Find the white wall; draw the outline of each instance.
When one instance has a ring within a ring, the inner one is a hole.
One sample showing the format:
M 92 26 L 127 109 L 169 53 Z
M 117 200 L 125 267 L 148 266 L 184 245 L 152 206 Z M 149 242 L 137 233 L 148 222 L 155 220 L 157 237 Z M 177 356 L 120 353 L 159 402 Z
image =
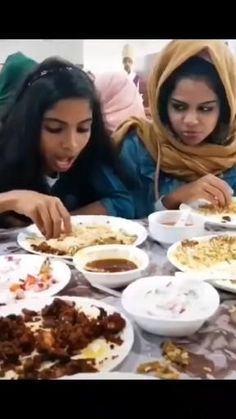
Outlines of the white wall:
M 102 40 L 97 39 L 95 40 L 84 40 L 84 61 L 85 67 L 95 72 L 112 71 L 117 71 L 122 70 L 122 49 L 124 45 L 128 43 L 134 48 L 135 57 L 137 65 L 142 59 L 140 58 L 147 54 L 151 54 L 160 51 L 171 39 L 156 39 L 134 40 L 130 39 L 114 40 Z M 236 54 L 236 40 L 228 39 L 230 50 Z
M 25 39 L 10 40 L 6 39 L 6 40 L 0 39 L 0 63 L 4 63 L 8 55 L 13 53 L 19 51 L 38 61 L 41 61 L 46 58 L 50 56 L 60 56 L 71 61 L 76 64 L 80 64 L 83 63 L 83 40 L 23 40 Z
M 117 71 L 122 70 L 122 52 L 123 46 L 127 43 L 133 47 L 136 60 L 137 60 L 142 56 L 150 53 L 157 52 L 170 41 L 165 39 L 147 40 L 149 39 L 141 40 L 124 39 L 118 40 L 101 40 L 98 39 L 94 40 L 84 40 L 84 64 L 86 68 L 91 70 L 95 72 L 112 71 Z
M 124 45 L 128 43 L 133 46 L 136 60 L 138 62 L 142 56 L 160 51 L 170 40 L 168 39 L 153 39 L 137 40 L 133 39 L 99 40 L 82 40 L 78 39 L 70 40 L 40 40 L 20 39 L 14 40 L 0 39 L 0 63 L 4 62 L 9 54 L 20 51 L 31 57 L 37 61 L 41 61 L 47 57 L 56 55 L 72 61 L 74 63 L 80 64 L 84 63 L 85 67 L 95 72 L 112 71 L 117 71 L 122 70 L 122 49 Z M 228 40 L 230 49 L 236 54 L 236 40 Z

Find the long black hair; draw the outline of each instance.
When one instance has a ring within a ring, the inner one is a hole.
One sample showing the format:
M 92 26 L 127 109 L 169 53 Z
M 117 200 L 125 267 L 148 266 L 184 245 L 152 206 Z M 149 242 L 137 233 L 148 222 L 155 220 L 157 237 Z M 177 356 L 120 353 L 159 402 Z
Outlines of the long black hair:
M 48 58 L 40 64 L 25 80 L 14 102 L 2 119 L 0 133 L 0 192 L 12 189 L 29 189 L 44 192 L 43 163 L 40 151 L 40 141 L 43 116 L 47 110 L 51 109 L 58 101 L 70 98 L 88 99 L 90 103 L 93 117 L 90 140 L 74 164 L 72 170 L 79 165 L 81 179 L 88 179 L 92 171 L 100 164 L 110 165 L 120 173 L 112 141 L 105 127 L 99 100 L 93 83 L 85 72 L 71 63 L 59 58 Z
M 198 56 L 193 56 L 180 65 L 168 78 L 161 87 L 158 102 L 158 109 L 161 121 L 165 125 L 171 127 L 167 110 L 168 106 L 168 101 L 178 82 L 184 78 L 191 78 L 197 80 L 205 80 L 218 97 L 220 105 L 220 113 L 217 125 L 215 129 L 206 140 L 206 141 L 214 143 L 222 144 L 226 141 L 229 129 L 230 113 L 230 109 L 223 84 L 215 67 L 212 63 Z

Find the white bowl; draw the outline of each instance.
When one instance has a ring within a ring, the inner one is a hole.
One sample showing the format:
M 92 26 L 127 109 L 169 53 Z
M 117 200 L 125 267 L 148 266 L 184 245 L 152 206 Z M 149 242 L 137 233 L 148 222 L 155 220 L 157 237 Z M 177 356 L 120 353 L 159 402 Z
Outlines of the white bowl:
M 176 227 L 173 225 L 166 225 L 162 223 L 176 223 L 183 211 L 177 210 L 167 210 L 165 211 L 161 211 L 155 212 L 149 215 L 148 219 L 149 225 L 149 231 L 152 238 L 157 241 L 163 244 L 168 246 L 178 241 L 186 239 L 190 239 L 195 236 L 202 236 L 206 233 L 204 229 L 204 221 L 203 217 L 199 216 L 198 214 L 190 213 L 187 222 L 189 225 Z
M 75 266 L 86 278 L 91 284 L 99 284 L 111 288 L 123 287 L 129 284 L 136 279 L 142 276 L 143 271 L 148 267 L 149 261 L 148 255 L 142 250 L 134 246 L 126 245 L 99 245 L 97 246 L 92 246 L 82 249 L 75 254 L 73 260 Z M 114 272 L 116 273 L 107 272 L 103 273 L 99 272 L 90 272 L 85 269 L 85 265 L 89 262 L 101 259 L 118 259 L 122 258 L 127 259 L 135 263 L 139 268 L 122 272 Z
M 122 305 L 125 310 L 136 322 L 141 328 L 148 332 L 162 336 L 177 337 L 181 337 L 191 335 L 201 328 L 205 321 L 214 315 L 218 308 L 220 302 L 219 295 L 212 285 L 206 282 L 197 280 L 185 279 L 168 276 L 162 276 L 158 277 L 148 277 L 140 279 L 129 285 L 124 291 L 122 295 Z M 177 300 L 173 297 L 173 290 L 178 291 L 182 298 L 185 289 L 197 292 L 199 298 L 191 301 L 189 308 L 181 314 L 174 315 L 172 311 L 168 310 L 159 311 L 152 310 L 152 305 L 145 306 L 146 302 L 144 297 L 149 290 L 153 291 L 157 289 L 161 294 L 164 290 L 163 299 L 172 297 L 176 304 Z M 171 281 L 173 289 L 166 287 Z M 150 309 L 152 312 L 150 315 Z

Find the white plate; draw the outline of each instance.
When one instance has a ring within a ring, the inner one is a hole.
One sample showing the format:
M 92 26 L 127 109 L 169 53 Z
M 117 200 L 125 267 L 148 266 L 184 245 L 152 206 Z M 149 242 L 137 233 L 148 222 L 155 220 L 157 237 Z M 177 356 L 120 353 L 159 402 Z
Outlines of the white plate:
M 176 268 L 185 273 L 183 277 L 187 278 L 188 277 L 192 279 L 194 278 L 205 281 L 208 281 L 216 288 L 236 294 L 236 283 L 234 284 L 229 280 L 231 279 L 236 280 L 236 262 L 235 260 L 231 262 L 233 263 L 223 262 L 211 268 L 207 268 L 203 270 L 197 270 L 189 268 L 178 261 L 175 256 L 175 249 L 179 246 L 181 242 L 179 241 L 171 246 L 168 250 L 167 255 L 169 260 Z M 202 241 L 206 241 L 213 237 L 217 237 L 217 235 L 215 234 L 207 237 L 206 236 L 193 238 L 192 240 Z M 232 233 L 230 234 L 225 233 L 220 234 L 234 236 L 236 235 Z M 181 277 L 182 276 L 180 272 L 176 272 L 176 276 Z
M 167 253 L 168 260 L 172 263 L 171 264 L 181 271 L 188 273 L 193 273 L 194 277 L 198 276 L 200 280 L 208 280 L 217 288 L 225 290 L 231 292 L 236 293 L 236 285 L 232 284 L 228 278 L 236 278 L 236 260 L 232 260 L 232 262 L 222 262 L 212 267 L 204 269 L 194 269 L 184 265 L 176 259 L 175 254 L 176 248 L 180 245 L 180 241 L 171 246 L 168 250 Z M 206 241 L 213 237 L 220 236 L 215 234 L 207 236 L 193 238 L 192 240 L 196 240 L 200 242 Z M 236 233 L 221 233 L 220 235 L 234 236 L 235 238 Z M 214 272 L 216 276 L 216 279 L 214 279 Z M 218 279 L 220 275 L 222 279 Z M 225 272 L 225 278 L 223 277 Z M 209 277 L 206 276 L 209 274 Z
M 219 272 L 217 272 L 210 274 L 206 273 L 206 272 L 201 274 L 201 273 L 194 271 L 189 272 L 176 272 L 175 275 L 176 276 L 182 279 L 195 279 L 210 282 L 215 288 L 222 289 L 229 292 L 234 293 L 236 293 L 236 283 L 232 283 L 231 280 L 236 280 L 236 274 L 234 275 L 231 274 L 227 272 L 223 274 Z
M 202 274 L 198 272 L 194 271 L 186 272 L 176 272 L 175 275 L 181 279 L 184 278 L 196 279 L 209 282 L 216 288 L 222 289 L 222 290 L 231 292 L 236 295 L 236 282 L 232 284 L 231 280 L 232 280 L 236 281 L 236 274 L 234 275 L 231 274 L 227 272 L 223 274 L 218 272 L 216 272 L 212 274 L 207 274 L 206 272 Z
M 95 380 L 151 380 L 157 380 L 158 378 L 151 376 L 139 374 L 124 372 L 109 372 L 105 373 L 85 373 L 77 374 L 73 376 L 66 376 L 61 379 L 72 379 Z
M 206 272 L 211 274 L 215 272 L 225 272 L 229 273 L 236 274 L 236 260 L 232 260 L 232 263 L 231 261 L 221 262 L 217 264 L 212 267 L 208 267 L 201 269 L 198 266 L 197 271 L 202 274 Z M 167 254 L 168 259 L 175 267 L 181 271 L 186 272 L 196 272 L 196 269 L 187 266 L 178 261 L 176 257 L 175 258 L 175 253 L 178 246 L 180 246 L 181 242 L 181 241 L 175 243 L 168 249 Z M 209 240 L 214 237 L 218 237 L 222 235 L 225 236 L 235 237 L 236 233 L 222 233 L 220 234 L 216 234 L 205 236 L 198 237 L 194 237 L 190 240 L 201 242 L 204 242 Z
M 101 355 L 97 357 L 97 362 L 102 362 L 99 366 L 99 372 L 107 372 L 117 367 L 126 357 L 132 348 L 134 340 L 134 334 L 131 322 L 121 313 L 120 313 L 126 322 L 126 326 L 120 334 L 120 336 L 123 341 L 122 345 L 115 345 L 113 350 L 110 349 L 109 344 L 104 345 L 105 339 L 98 339 L 93 343 L 93 347 L 102 343 L 102 347 L 105 349 Z M 79 297 L 63 297 L 59 297 L 59 298 L 66 301 L 72 301 L 76 303 L 76 307 L 84 311 L 88 315 L 95 316 L 100 313 L 96 307 L 105 309 L 108 314 L 111 314 L 119 311 L 113 307 L 101 301 L 89 298 Z M 23 308 L 26 308 L 30 310 L 38 311 L 47 305 L 51 304 L 55 298 L 42 298 L 44 299 L 26 300 L 18 304 L 5 306 L 6 307 L 0 307 L 0 316 L 6 316 L 10 314 L 20 314 Z M 73 379 L 80 378 L 80 373 L 73 375 Z
M 122 218 L 109 216 L 89 215 L 82 216 L 72 216 L 71 219 L 73 225 L 84 224 L 94 224 L 103 225 L 109 224 L 116 231 L 123 229 L 129 234 L 133 234 L 137 235 L 137 240 L 131 245 L 137 246 L 143 243 L 146 239 L 148 234 L 146 229 L 140 223 Z M 31 225 L 18 234 L 17 240 L 20 247 L 29 252 L 46 256 L 47 254 L 36 251 L 32 249 L 27 239 L 37 236 L 38 237 L 43 237 L 36 226 L 37 225 Z M 72 256 L 67 256 L 47 255 L 64 259 L 72 259 Z
M 226 213 L 211 215 L 205 215 L 199 212 L 198 209 L 201 204 L 206 203 L 208 202 L 204 200 L 199 200 L 194 202 L 190 204 L 181 204 L 179 208 L 180 210 L 184 210 L 189 209 L 194 213 L 195 213 L 203 217 L 203 218 L 206 222 L 216 224 L 214 225 L 219 226 L 230 229 L 230 227 L 235 228 L 236 228 L 236 213 Z M 233 220 L 229 222 L 222 222 L 222 217 L 224 216 L 231 216 L 229 217 Z M 233 197 L 231 201 L 236 202 L 236 197 Z
M 14 303 L 19 303 L 23 300 L 14 300 L 14 294 L 9 290 L 9 286 L 13 283 L 19 282 L 19 279 L 24 279 L 27 274 L 37 275 L 46 256 L 14 254 L 15 255 L 4 255 L 0 256 L 0 302 L 9 304 Z M 39 292 L 29 291 L 30 290 L 24 292 L 24 301 L 29 298 L 39 298 L 53 296 L 63 289 L 68 283 L 71 277 L 71 272 L 68 266 L 64 262 L 51 259 L 52 275 L 57 282 L 53 284 L 47 289 Z
M 216 280 L 213 282 L 212 283 L 216 288 L 224 290 L 232 293 L 236 293 L 236 283 L 234 284 L 231 283 L 230 280 Z M 236 280 L 236 276 L 235 274 L 235 278 Z

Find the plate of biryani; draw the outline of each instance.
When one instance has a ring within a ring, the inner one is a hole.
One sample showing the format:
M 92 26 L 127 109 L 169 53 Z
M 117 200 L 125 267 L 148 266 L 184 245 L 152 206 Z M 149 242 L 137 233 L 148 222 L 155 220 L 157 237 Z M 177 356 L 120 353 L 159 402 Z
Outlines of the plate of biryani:
M 56 297 L 52 298 L 30 300 L 0 308 L 0 379 L 54 379 L 71 377 L 79 379 L 80 373 L 92 373 L 107 372 L 113 369 L 125 359 L 132 347 L 134 338 L 133 327 L 127 318 L 122 314 L 116 311 L 114 307 L 93 299 L 80 297 Z
M 117 244 L 132 245 L 136 246 L 139 245 L 145 241 L 147 237 L 147 230 L 140 223 L 116 217 L 104 216 L 94 216 L 86 215 L 84 216 L 75 216 L 71 217 L 72 227 L 72 233 L 69 235 L 61 235 L 59 238 L 46 240 L 35 225 L 31 225 L 19 233 L 17 240 L 19 245 L 25 250 L 32 253 L 41 254 L 65 258 L 73 258 L 77 251 L 83 248 L 96 245 Z
M 167 256 L 170 262 L 181 271 L 186 272 L 194 272 L 211 274 L 215 272 L 220 273 L 228 272 L 230 274 L 236 274 L 236 234 L 232 233 L 225 234 L 221 234 L 199 237 L 188 240 L 179 241 L 173 245 L 168 249 Z
M 201 200 L 195 201 L 190 204 L 181 204 L 180 207 L 181 210 L 187 209 L 191 209 L 191 210 L 199 215 L 203 216 L 206 222 L 212 223 L 228 228 L 232 227 L 236 228 L 236 197 L 232 197 L 231 203 L 227 206 L 221 207 L 223 206 L 214 205 L 205 200 Z

